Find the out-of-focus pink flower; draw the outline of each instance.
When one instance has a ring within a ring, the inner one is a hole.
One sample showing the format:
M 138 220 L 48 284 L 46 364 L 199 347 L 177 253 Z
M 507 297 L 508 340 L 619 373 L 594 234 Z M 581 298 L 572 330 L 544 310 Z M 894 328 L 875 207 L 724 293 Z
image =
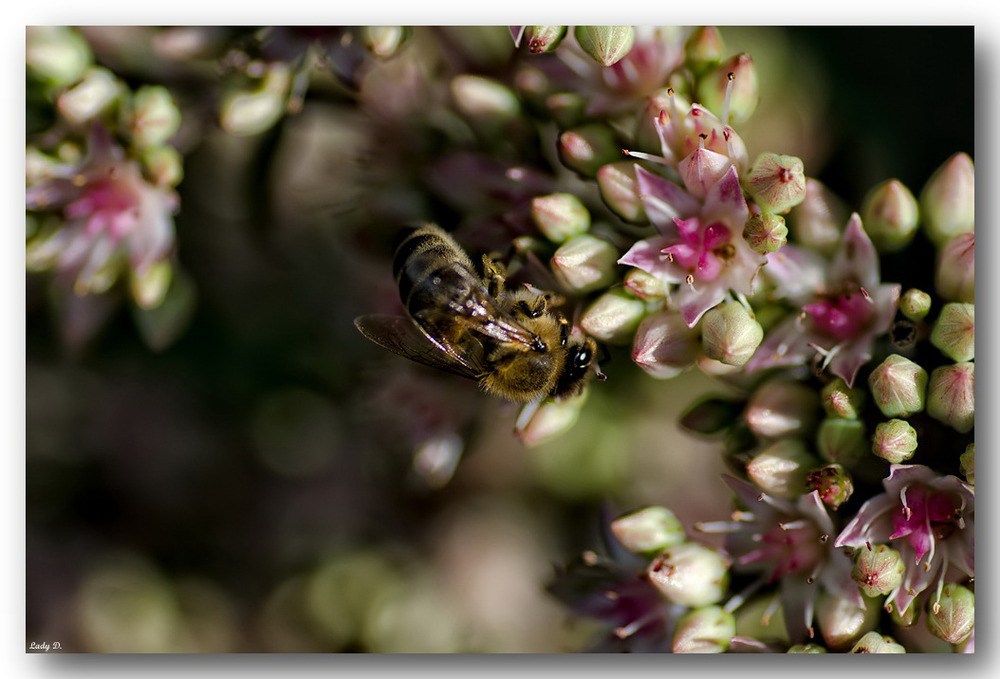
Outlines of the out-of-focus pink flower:
M 746 367 L 748 372 L 773 367 L 804 364 L 817 353 L 822 356 L 822 366 L 852 386 L 858 371 L 872 357 L 875 338 L 889 330 L 898 306 L 901 285 L 881 283 L 878 254 L 864 230 L 859 215 L 855 213 L 851 216 L 833 260 L 825 267 L 822 259 L 789 245 L 768 256 L 767 275 L 777 283 L 779 294 L 785 293 L 789 300 L 800 305 L 800 311 L 780 323 L 770 332 Z
M 886 603 L 895 602 L 900 611 L 905 611 L 913 600 L 936 580 L 942 585 L 950 565 L 970 577 L 974 577 L 974 489 L 955 476 L 942 476 L 924 465 L 894 465 L 882 483 L 886 492 L 867 501 L 837 538 L 834 546 L 860 548 L 871 544 L 891 542 L 900 553 L 907 567 L 901 586 L 887 597 Z

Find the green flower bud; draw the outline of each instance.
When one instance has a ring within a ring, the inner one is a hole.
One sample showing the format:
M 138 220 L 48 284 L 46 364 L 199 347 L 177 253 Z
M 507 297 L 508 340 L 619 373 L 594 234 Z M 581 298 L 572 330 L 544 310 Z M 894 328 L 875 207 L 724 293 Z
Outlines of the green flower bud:
M 665 295 L 665 285 L 662 280 L 641 269 L 631 268 L 626 274 L 624 278 L 624 285 L 633 295 L 645 301 L 662 299 Z
M 601 197 L 608 207 L 626 222 L 635 223 L 642 223 L 648 221 L 642 201 L 639 195 L 634 163 L 627 161 L 621 161 L 602 166 L 597 172 L 596 177 Z
M 624 288 L 617 287 L 603 294 L 588 307 L 580 319 L 580 327 L 593 337 L 608 344 L 630 344 L 636 330 L 646 311 L 646 303 L 631 296 Z
M 802 161 L 797 157 L 766 152 L 758 156 L 746 179 L 746 188 L 762 211 L 768 213 L 784 213 L 802 202 L 806 196 L 806 180 Z
M 974 485 L 974 479 L 975 475 L 974 468 L 974 443 L 970 443 L 966 447 L 965 451 L 960 455 L 960 464 L 961 472 L 966 479 L 970 484 Z
M 772 379 L 759 387 L 749 399 L 744 417 L 753 432 L 759 436 L 771 438 L 810 434 L 816 425 L 819 398 L 815 391 L 801 383 L 779 379 Z
M 388 58 L 395 54 L 405 42 L 409 34 L 408 28 L 400 26 L 367 26 L 362 29 L 363 40 L 368 49 L 375 55 L 381 58 Z
M 650 581 L 669 601 L 683 606 L 694 607 L 705 606 L 718 602 L 724 596 L 728 583 L 728 573 L 729 561 L 715 550 L 693 542 L 685 542 L 666 549 L 650 562 L 646 572 Z
M 956 235 L 974 231 L 975 218 L 974 187 L 974 166 L 970 157 L 964 153 L 957 153 L 950 158 L 933 174 L 924 187 L 920 197 L 920 201 L 923 217 L 923 227 L 931 241 L 940 246 Z
M 932 372 L 927 392 L 927 411 L 930 416 L 950 426 L 960 433 L 966 433 L 972 430 L 975 421 L 974 402 L 974 378 L 975 364 L 971 362 L 964 362 L 938 368 Z
M 561 435 L 573 427 L 579 417 L 589 391 L 584 390 L 580 395 L 560 400 L 548 400 L 542 403 L 526 422 L 518 422 L 515 432 L 521 442 L 528 447 L 534 447 Z
M 806 485 L 806 480 L 810 470 L 818 465 L 818 460 L 808 452 L 804 443 L 800 439 L 786 438 L 774 442 L 752 458 L 747 464 L 746 470 L 749 478 L 758 486 L 769 494 L 789 499 L 795 499 L 802 495 Z
M 716 306 L 705 313 L 702 320 L 702 345 L 706 356 L 731 366 L 742 366 L 751 358 L 763 339 L 763 329 L 750 312 L 739 302 L 730 301 Z
M 144 150 L 141 155 L 144 172 L 156 185 L 172 187 L 180 183 L 183 177 L 183 158 L 179 151 L 170 146 L 159 146 Z
M 481 127 L 486 131 L 499 133 L 505 121 L 520 115 L 521 109 L 519 100 L 514 92 L 496 80 L 478 75 L 458 75 L 451 79 L 450 92 L 458 110 L 463 116 Z
M 700 340 L 696 330 L 689 328 L 679 313 L 672 311 L 664 311 L 647 316 L 640 324 L 636 332 L 631 355 L 633 361 L 648 374 L 657 379 L 666 379 L 675 376 L 693 365 L 700 352 Z
M 726 52 L 722 35 L 718 28 L 713 26 L 703 26 L 695 28 L 686 40 L 684 52 L 687 64 L 696 75 L 719 63 Z
M 152 309 L 158 307 L 164 301 L 171 282 L 173 270 L 169 261 L 158 261 L 147 267 L 144 272 L 133 271 L 129 279 L 131 294 L 137 305 L 143 309 Z
M 848 468 L 853 468 L 864 456 L 868 451 L 870 445 L 866 435 L 864 422 L 857 420 L 847 420 L 836 418 L 826 418 L 821 422 L 817 436 L 817 448 L 822 458 L 828 461 L 841 464 Z
M 57 88 L 69 86 L 79 81 L 93 62 L 93 55 L 87 42 L 75 29 L 63 26 L 27 26 L 25 52 L 27 68 L 36 76 Z
M 531 215 L 542 233 L 551 241 L 557 243 L 562 243 L 572 237 L 586 233 L 589 229 L 591 221 L 589 212 L 575 195 L 568 193 L 557 193 L 533 198 L 531 204 Z
M 626 56 L 632 49 L 634 42 L 634 30 L 632 26 L 575 26 L 574 35 L 582 49 L 599 63 L 605 67 L 611 66 Z
M 787 242 L 788 229 L 782 216 L 768 213 L 758 215 L 754 215 L 749 218 L 744 227 L 743 236 L 754 251 L 760 254 L 766 254 L 778 251 Z
M 929 294 L 915 288 L 911 288 L 904 293 L 900 298 L 899 307 L 904 316 L 913 321 L 918 321 L 924 318 L 931 308 L 931 298 Z
M 561 162 L 570 169 L 588 178 L 594 177 L 603 166 L 622 157 L 621 147 L 612 128 L 602 123 L 588 123 L 563 132 L 558 139 L 558 152 Z
M 908 244 L 916 233 L 919 216 L 919 210 L 916 198 L 900 181 L 893 179 L 880 184 L 870 191 L 864 200 L 862 208 L 862 219 L 866 231 L 879 252 L 884 253 L 896 252 Z
M 57 107 L 64 118 L 74 125 L 83 125 L 109 109 L 120 100 L 125 90 L 124 85 L 111 71 L 102 67 L 93 67 L 88 69 L 79 83 L 60 94 L 57 100 Z
M 876 424 L 875 433 L 872 440 L 872 452 L 877 456 L 893 464 L 899 464 L 912 458 L 917 447 L 917 432 L 907 421 L 899 419 L 892 419 L 887 422 Z
M 865 634 L 852 648 L 850 653 L 868 653 L 891 654 L 906 653 L 905 648 L 893 640 L 892 637 L 882 635 L 875 631 L 872 631 Z
M 940 599 L 935 601 L 933 597 L 928 601 L 927 620 L 928 628 L 936 636 L 952 644 L 958 644 L 967 638 L 974 628 L 974 593 L 966 587 L 952 583 L 944 585 Z
M 827 506 L 834 510 L 848 500 L 853 493 L 853 483 L 851 477 L 841 464 L 831 464 L 820 468 L 812 470 L 808 473 L 806 480 L 806 488 L 808 492 L 817 491 L 822 502 Z
M 964 233 L 951 239 L 938 254 L 935 272 L 935 289 L 941 297 L 948 301 L 975 303 L 975 233 Z
M 569 239 L 556 250 L 551 261 L 552 269 L 560 283 L 570 290 L 579 293 L 588 292 L 609 286 L 616 280 L 616 269 L 619 256 L 617 249 L 608 242 L 587 234 L 582 234 Z
M 899 417 L 906 417 L 923 410 L 927 385 L 927 373 L 921 366 L 898 354 L 891 354 L 870 375 L 868 381 L 870 390 L 876 404 L 885 416 L 894 418 Z
M 284 65 L 272 65 L 264 74 L 260 82 L 252 89 L 232 88 L 223 94 L 220 110 L 220 126 L 228 133 L 241 136 L 258 134 L 272 127 L 287 110 L 287 103 L 292 81 L 291 71 Z
M 555 51 L 561 43 L 567 32 L 567 26 L 527 26 L 523 36 L 527 43 L 528 51 L 533 54 L 541 54 Z
M 824 410 L 829 417 L 844 419 L 858 419 L 866 398 L 865 392 L 861 389 L 848 387 L 845 381 L 838 377 L 825 385 L 821 391 L 821 399 Z
M 975 334 L 974 305 L 967 303 L 949 303 L 944 305 L 938 318 L 933 327 L 930 338 L 932 344 L 948 357 L 956 362 L 963 362 L 973 360 L 975 352 Z
M 545 107 L 554 121 L 562 130 L 579 124 L 584 117 L 587 104 L 587 99 L 577 92 L 563 92 L 549 95 L 545 100 Z
M 869 547 L 861 547 L 855 551 L 851 576 L 866 596 L 871 597 L 888 594 L 900 586 L 905 572 L 905 565 L 898 551 L 884 544 L 880 544 Z
M 759 90 L 756 69 L 749 54 L 741 53 L 721 63 L 700 79 L 697 88 L 697 94 L 700 101 L 705 107 L 717 114 L 722 121 L 738 123 L 747 120 L 756 108 L 759 98 Z M 727 91 L 730 87 L 728 106 L 728 116 L 725 110 L 726 106 Z
M 912 627 L 920 617 L 921 607 L 917 604 L 917 600 L 913 598 L 905 610 L 900 611 L 895 602 L 887 604 L 885 608 L 890 614 L 891 620 L 897 625 L 904 628 Z
M 844 225 L 847 221 L 848 213 L 845 204 L 823 184 L 815 179 L 807 178 L 805 199 L 789 213 L 789 224 L 791 235 L 796 242 L 806 247 L 825 254 L 831 254 L 839 245 Z
M 827 653 L 828 651 L 823 647 L 814 643 L 808 643 L 804 644 L 798 644 L 792 646 L 785 652 L 789 654 L 804 653 Z
M 630 551 L 637 554 L 655 553 L 667 548 L 683 543 L 686 539 L 684 528 L 673 512 L 666 508 L 658 506 L 651 506 L 629 514 L 612 521 L 611 530 L 617 539 Z
M 735 634 L 736 626 L 734 615 L 719 606 L 706 606 L 688 612 L 680 617 L 675 625 L 672 646 L 672 653 L 724 653 L 729 647 L 730 641 Z
M 140 149 L 164 145 L 180 128 L 181 114 L 170 93 L 164 86 L 143 86 L 133 96 L 133 114 L 131 122 L 132 141 Z
M 851 646 L 866 633 L 873 630 L 878 623 L 881 611 L 880 606 L 870 600 L 866 600 L 865 605 L 860 607 L 847 599 L 821 590 L 816 605 L 816 617 L 825 645 L 832 650 L 840 650 Z

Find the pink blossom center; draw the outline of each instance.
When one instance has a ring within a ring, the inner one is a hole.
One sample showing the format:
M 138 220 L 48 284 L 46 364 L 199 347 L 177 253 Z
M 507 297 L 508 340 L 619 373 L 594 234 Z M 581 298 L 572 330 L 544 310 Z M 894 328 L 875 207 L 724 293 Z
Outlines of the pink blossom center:
M 830 298 L 816 303 L 805 305 L 802 309 L 810 314 L 816 328 L 822 333 L 839 341 L 858 336 L 870 323 L 875 313 L 874 303 L 860 291 L 853 291 L 841 296 Z
M 825 556 L 825 551 L 818 527 L 810 521 L 797 521 L 793 523 L 776 523 L 765 533 L 759 536 L 759 548 L 739 559 L 740 563 L 766 562 L 774 565 L 769 577 L 769 582 L 775 582 L 793 573 L 803 572 L 814 573 Z
M 682 241 L 661 250 L 673 261 L 692 274 L 697 280 L 708 281 L 716 280 L 723 268 L 735 255 L 735 249 L 731 241 L 731 230 L 720 223 L 712 223 L 702 230 L 697 218 L 686 220 L 675 219 Z
M 934 489 L 922 484 L 912 484 L 904 489 L 901 494 L 901 504 L 896 509 L 893 516 L 893 525 L 894 531 L 890 539 L 906 537 L 915 552 L 918 563 L 936 541 L 947 538 L 956 528 L 956 502 L 952 494 Z
M 86 218 L 86 229 L 89 234 L 94 235 L 103 232 L 118 240 L 129 232 L 138 219 L 141 196 L 137 187 L 121 175 L 120 171 L 113 171 L 95 181 L 88 182 L 78 199 L 66 205 L 65 213 L 68 218 Z

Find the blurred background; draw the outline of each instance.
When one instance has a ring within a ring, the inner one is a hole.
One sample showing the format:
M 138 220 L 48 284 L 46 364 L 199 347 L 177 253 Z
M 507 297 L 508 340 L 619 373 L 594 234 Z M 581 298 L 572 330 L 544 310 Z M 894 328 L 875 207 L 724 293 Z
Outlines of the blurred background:
M 517 235 L 517 223 L 496 216 L 525 197 L 502 179 L 514 158 L 570 186 L 545 129 L 485 130 L 468 125 L 451 110 L 447 84 L 456 73 L 476 73 L 512 82 L 527 56 L 515 49 L 507 27 L 413 28 L 397 54 L 360 67 L 345 56 L 339 68 L 312 68 L 296 110 L 253 128 L 227 117 L 223 65 L 256 34 L 248 28 L 90 28 L 79 30 L 96 59 L 133 87 L 151 81 L 168 86 L 184 116 L 175 141 L 184 158 L 176 220 L 177 293 L 160 313 L 142 312 L 110 294 L 85 307 L 66 305 L 44 273 L 26 274 L 26 639 L 60 640 L 64 650 L 88 652 L 569 652 L 585 648 L 592 631 L 544 591 L 554 567 L 598 545 L 607 519 L 647 504 L 669 505 L 685 524 L 727 517 L 729 504 L 718 443 L 683 433 L 677 420 L 698 395 L 723 389 L 695 370 L 665 382 L 654 380 L 630 363 L 627 347 L 611 347 L 602 366 L 608 381 L 593 385 L 578 422 L 560 436 L 526 447 L 513 433 L 518 408 L 480 394 L 474 383 L 412 364 L 365 341 L 351 323 L 356 315 L 389 311 L 397 301 L 391 274 L 391 238 L 406 221 L 424 218 L 458 230 L 466 243 L 488 249 Z M 857 210 L 867 189 L 893 176 L 915 190 L 956 150 L 973 154 L 973 29 L 957 27 L 723 28 L 728 51 L 752 54 L 761 80 L 761 105 L 740 131 L 753 157 L 763 149 L 800 156 L 807 169 Z M 46 128 L 45 106 L 33 100 L 29 81 L 28 138 Z M 301 34 L 285 31 L 282 45 L 294 51 Z M 601 220 L 614 221 L 610 210 L 588 203 Z

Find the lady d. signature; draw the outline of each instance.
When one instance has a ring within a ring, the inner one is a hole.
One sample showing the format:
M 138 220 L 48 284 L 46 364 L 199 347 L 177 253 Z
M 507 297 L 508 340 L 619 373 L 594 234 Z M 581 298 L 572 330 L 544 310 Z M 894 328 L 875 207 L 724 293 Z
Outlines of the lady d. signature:
M 42 651 L 57 650 L 61 650 L 61 643 L 57 641 L 51 643 L 47 642 L 39 642 L 31 641 L 28 650 L 38 650 Z

